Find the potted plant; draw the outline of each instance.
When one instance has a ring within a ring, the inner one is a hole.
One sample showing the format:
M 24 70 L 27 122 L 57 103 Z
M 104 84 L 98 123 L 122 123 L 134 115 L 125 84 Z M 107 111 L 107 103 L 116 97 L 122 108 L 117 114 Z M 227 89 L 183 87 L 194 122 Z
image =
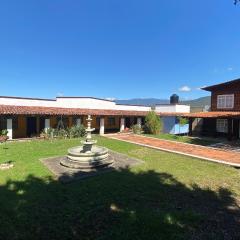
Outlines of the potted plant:
M 3 143 L 7 141 L 8 139 L 8 135 L 7 137 L 8 131 L 6 129 L 4 131 L 3 129 L 0 133 L 0 143 Z

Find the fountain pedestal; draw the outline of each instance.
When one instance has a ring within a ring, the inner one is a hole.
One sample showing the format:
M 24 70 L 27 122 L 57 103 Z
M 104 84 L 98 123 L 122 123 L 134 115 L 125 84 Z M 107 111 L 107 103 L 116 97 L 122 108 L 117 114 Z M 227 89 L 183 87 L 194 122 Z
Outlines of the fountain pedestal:
M 92 120 L 90 115 L 88 115 L 87 122 L 88 122 L 88 126 L 86 129 L 86 139 L 80 142 L 84 145 L 76 147 L 75 147 L 68 149 L 68 153 L 67 157 L 62 159 L 60 162 L 60 164 L 66 167 L 72 168 L 75 169 L 79 169 L 83 171 L 91 171 L 95 169 L 107 167 L 113 163 L 114 162 L 113 158 L 109 156 L 108 149 L 104 147 L 96 146 L 97 141 L 93 140 L 92 139 L 91 134 L 95 129 L 91 127 L 91 122 Z

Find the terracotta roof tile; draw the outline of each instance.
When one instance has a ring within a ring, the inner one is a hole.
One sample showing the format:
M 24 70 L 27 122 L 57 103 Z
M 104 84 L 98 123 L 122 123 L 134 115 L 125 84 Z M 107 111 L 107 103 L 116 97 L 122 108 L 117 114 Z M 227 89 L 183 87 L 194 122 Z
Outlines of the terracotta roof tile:
M 240 117 L 240 112 L 227 112 L 221 111 L 217 112 L 213 111 L 211 112 L 202 112 L 194 113 L 184 114 L 185 117 L 194 118 L 223 118 L 236 117 Z
M 83 115 L 104 116 L 146 116 L 148 113 L 148 111 L 139 111 L 119 110 L 113 110 L 95 109 L 91 109 L 69 108 L 50 107 L 30 106 L 22 106 L 4 105 L 0 105 L 0 114 L 3 115 Z M 173 113 L 156 113 L 160 116 L 181 116 L 185 114 L 183 113 L 177 113 L 171 112 Z
M 0 105 L 0 114 L 5 115 L 89 115 L 87 114 L 94 115 L 112 115 L 137 116 L 144 116 L 148 113 L 145 111 L 129 111 L 115 110 L 93 109 L 68 108 L 51 107 L 29 106 L 20 106 L 4 105 Z

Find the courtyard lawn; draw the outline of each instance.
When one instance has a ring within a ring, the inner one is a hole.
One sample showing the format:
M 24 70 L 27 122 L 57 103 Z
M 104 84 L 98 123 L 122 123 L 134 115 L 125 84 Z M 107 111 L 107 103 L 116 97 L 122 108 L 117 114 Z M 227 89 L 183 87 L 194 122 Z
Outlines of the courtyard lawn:
M 220 140 L 218 139 L 209 138 L 205 137 L 193 137 L 185 136 L 170 134 L 161 133 L 161 134 L 154 135 L 150 134 L 143 134 L 148 137 L 152 137 L 165 140 L 176 141 L 186 143 L 194 144 L 198 145 L 207 146 L 212 144 L 219 143 Z
M 68 184 L 62 184 L 54 180 L 53 176 L 43 164 L 38 159 L 53 156 L 64 155 L 68 148 L 79 144 L 79 140 L 67 140 L 39 141 L 8 143 L 5 150 L 4 145 L 0 145 L 0 162 L 7 160 L 12 160 L 16 166 L 12 170 L 0 171 L 0 239 L 81 239 L 85 240 L 96 239 L 103 240 L 107 239 L 112 240 L 159 239 L 240 239 L 240 229 L 239 225 L 240 217 L 239 203 L 240 199 L 240 174 L 239 170 L 222 165 L 203 161 L 192 158 L 150 149 L 127 143 L 96 136 L 99 145 L 105 146 L 113 150 L 144 160 L 145 164 L 129 169 L 124 169 Z

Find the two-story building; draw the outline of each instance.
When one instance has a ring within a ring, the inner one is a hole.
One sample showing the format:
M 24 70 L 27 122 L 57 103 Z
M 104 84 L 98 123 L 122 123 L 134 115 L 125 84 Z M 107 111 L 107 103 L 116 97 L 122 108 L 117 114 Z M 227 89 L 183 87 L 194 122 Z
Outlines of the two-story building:
M 196 132 L 202 135 L 215 137 L 222 136 L 226 136 L 229 140 L 236 139 L 240 139 L 240 79 L 236 79 L 231 81 L 202 88 L 204 90 L 211 92 L 211 111 L 207 112 L 203 112 L 188 114 L 184 115 L 189 118 L 189 134 L 193 134 L 193 123 L 197 118 L 198 126 Z

